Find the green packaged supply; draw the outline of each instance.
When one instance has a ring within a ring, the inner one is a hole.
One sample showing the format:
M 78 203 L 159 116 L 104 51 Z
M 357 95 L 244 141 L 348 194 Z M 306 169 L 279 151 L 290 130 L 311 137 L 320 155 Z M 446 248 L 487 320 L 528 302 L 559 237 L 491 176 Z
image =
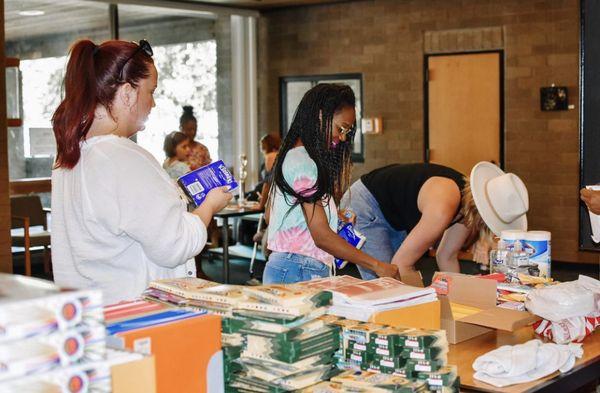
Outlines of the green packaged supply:
M 427 360 L 407 359 L 406 366 L 406 370 L 412 374 L 417 374 L 420 372 L 429 372 L 436 371 L 446 365 L 445 359 L 435 360 Z
M 339 371 L 330 366 L 322 366 L 303 371 L 299 373 L 282 378 L 276 378 L 269 381 L 256 378 L 243 373 L 237 374 L 232 383 L 233 387 L 237 387 L 259 389 L 258 391 L 265 391 L 271 393 L 275 393 L 300 390 L 316 384 L 322 381 L 327 380 L 339 373 Z
M 312 301 L 296 305 L 285 305 L 271 304 L 252 299 L 241 301 L 236 305 L 236 309 L 240 309 L 255 312 L 261 312 L 278 314 L 290 316 L 301 317 L 309 314 L 320 308 L 324 308 L 330 304 L 331 294 L 327 292 L 322 292 L 323 295 L 313 302 Z
M 448 348 L 429 347 L 431 348 L 409 348 L 405 347 L 402 353 L 402 357 L 407 359 L 426 360 L 443 360 L 447 359 Z
M 240 328 L 244 326 L 244 321 L 236 318 L 228 317 L 224 317 L 222 318 L 221 327 L 222 333 L 232 334 L 238 332 Z
M 271 349 L 254 347 L 250 349 L 246 349 L 243 351 L 241 356 L 261 359 L 271 359 L 289 363 L 294 363 L 310 357 L 324 354 L 328 354 L 331 356 L 339 347 L 339 338 L 337 337 L 330 341 L 316 344 L 310 347 L 306 347 L 302 348 L 298 351 L 275 351 Z
M 369 363 L 372 359 L 372 354 L 368 352 L 364 351 L 353 351 L 349 349 L 347 349 L 345 355 L 345 359 L 347 360 L 351 360 L 356 363 Z
M 348 371 L 331 379 L 331 381 L 342 385 L 344 390 L 355 392 L 383 393 L 392 392 L 410 393 L 427 392 L 427 383 L 423 381 L 411 381 L 405 378 L 400 377 L 388 374 L 376 373 L 366 371 L 356 372 Z
M 373 334 L 379 330 L 387 328 L 383 325 L 372 323 L 362 323 L 357 325 L 346 328 L 343 333 L 345 338 L 349 341 L 353 341 L 365 344 L 369 343 L 372 334 Z
M 307 333 L 306 333 L 289 340 L 284 337 L 280 339 L 268 338 L 249 334 L 245 336 L 246 340 L 245 348 L 252 351 L 256 349 L 266 349 L 276 351 L 294 352 L 321 344 L 335 343 L 339 348 L 339 337 L 338 328 L 333 326 L 326 326 L 316 331 Z
M 332 364 L 333 360 L 331 354 L 323 354 L 321 355 L 313 356 L 297 362 L 289 363 L 270 359 L 258 358 L 244 357 L 238 360 L 239 364 L 256 365 L 260 365 L 292 374 L 317 366 Z
M 305 315 L 295 316 L 285 314 L 252 310 L 238 309 L 234 309 L 232 313 L 235 318 L 246 320 L 260 321 L 279 325 L 283 328 L 292 328 L 297 327 L 305 323 L 324 315 L 326 311 L 325 307 L 315 309 L 311 312 Z
M 447 347 L 448 343 L 446 333 L 444 330 L 420 330 L 416 329 L 411 331 L 403 333 L 402 336 L 403 340 L 403 344 L 405 347 L 416 348 L 443 347 Z
M 241 334 L 237 333 L 222 333 L 221 338 L 221 342 L 223 347 L 230 346 L 240 346 L 244 345 L 245 341 L 244 338 Z
M 395 369 L 392 374 L 396 376 L 397 376 L 411 380 L 415 378 L 413 378 L 413 373 L 409 372 L 406 368 L 407 367 L 402 367 Z
M 429 385 L 429 392 L 444 393 L 459 393 L 460 391 L 460 378 L 458 375 L 455 381 L 451 386 L 447 386 Z
M 373 353 L 378 356 L 395 357 L 397 357 L 401 355 L 403 350 L 403 347 L 399 346 L 385 347 L 387 346 L 369 346 L 369 350 Z
M 449 387 L 453 386 L 458 374 L 456 366 L 445 366 L 436 371 L 430 372 L 422 372 L 418 373 L 417 378 L 420 380 L 425 380 L 429 386 L 444 386 Z
M 362 322 L 357 321 L 348 319 L 339 319 L 339 320 L 331 322 L 331 325 L 340 327 L 341 343 L 341 349 L 343 350 L 347 349 L 348 341 L 346 338 L 346 336 L 345 332 L 347 331 L 354 326 L 361 324 Z
M 323 321 L 319 319 L 314 319 L 296 327 L 280 329 L 281 325 L 274 324 L 255 321 L 245 321 L 245 326 L 239 330 L 241 333 L 269 338 L 282 341 L 289 341 L 303 335 L 313 333 L 326 328 L 331 329 L 335 329 L 339 336 L 339 328 L 327 324 Z
M 347 345 L 347 349 L 348 351 L 359 352 L 367 352 L 369 349 L 368 345 L 363 343 L 359 343 L 354 341 L 349 341 Z
M 271 285 L 249 286 L 244 286 L 242 290 L 245 295 L 262 303 L 266 303 L 275 305 L 288 307 L 301 306 L 308 304 L 312 304 L 318 306 L 326 306 L 330 304 L 332 297 L 332 293 L 330 292 L 317 289 L 302 288 L 292 285 L 273 284 Z
M 371 336 L 371 340 L 369 344 L 374 347 L 383 347 L 385 348 L 400 347 L 404 346 L 404 334 L 415 331 L 415 329 L 408 328 L 388 327 L 375 332 Z
M 379 367 L 380 371 L 384 373 L 391 374 L 397 369 L 405 366 L 406 362 L 406 359 L 399 357 L 387 357 L 375 356 L 372 362 L 380 366 Z
M 243 346 L 225 346 L 227 347 L 222 347 L 222 348 L 224 359 L 236 359 L 240 357 L 243 350 Z

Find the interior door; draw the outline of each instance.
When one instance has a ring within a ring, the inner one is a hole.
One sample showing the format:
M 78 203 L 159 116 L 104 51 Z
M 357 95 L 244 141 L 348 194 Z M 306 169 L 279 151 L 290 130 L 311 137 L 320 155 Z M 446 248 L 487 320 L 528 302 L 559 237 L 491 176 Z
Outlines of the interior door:
M 426 161 L 449 166 L 467 175 L 478 161 L 491 161 L 502 166 L 502 79 L 502 58 L 500 52 L 428 56 L 426 75 L 427 86 L 426 109 L 427 122 L 426 137 Z

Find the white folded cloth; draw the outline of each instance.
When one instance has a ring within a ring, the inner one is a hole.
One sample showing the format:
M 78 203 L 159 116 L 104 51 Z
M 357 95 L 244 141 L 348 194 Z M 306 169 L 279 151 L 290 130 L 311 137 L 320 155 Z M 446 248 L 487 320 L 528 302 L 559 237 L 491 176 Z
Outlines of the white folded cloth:
M 583 349 L 581 344 L 574 344 L 562 345 L 550 343 L 544 343 L 539 340 L 532 340 L 523 344 L 512 346 L 503 346 L 478 357 L 472 365 L 475 371 L 474 378 L 497 387 L 503 387 L 533 381 L 544 377 L 556 371 L 567 372 L 574 366 L 576 359 L 583 355 Z

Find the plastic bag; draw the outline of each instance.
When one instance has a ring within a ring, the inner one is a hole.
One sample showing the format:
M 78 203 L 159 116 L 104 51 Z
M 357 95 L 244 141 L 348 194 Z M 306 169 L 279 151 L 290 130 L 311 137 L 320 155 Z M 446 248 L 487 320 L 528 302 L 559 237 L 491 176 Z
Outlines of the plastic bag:
M 580 276 L 577 281 L 562 283 L 557 285 L 534 290 L 528 294 L 525 304 L 526 308 L 532 313 L 552 322 L 558 322 L 567 319 L 594 315 L 600 311 L 600 281 L 594 279 L 586 276 Z
M 546 320 L 539 321 L 533 326 L 536 334 L 549 339 L 558 344 L 567 344 L 573 342 L 580 342 L 593 333 L 595 329 L 600 326 L 600 313 L 594 316 L 580 317 L 575 317 L 557 322 L 553 322 Z

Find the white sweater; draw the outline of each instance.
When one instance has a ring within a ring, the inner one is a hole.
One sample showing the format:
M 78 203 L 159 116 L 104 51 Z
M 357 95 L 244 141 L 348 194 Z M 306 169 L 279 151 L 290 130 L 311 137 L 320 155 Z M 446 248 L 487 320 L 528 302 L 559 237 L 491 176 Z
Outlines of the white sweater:
M 105 305 L 139 296 L 151 280 L 196 275 L 195 263 L 192 258 L 201 251 L 207 240 L 207 229 L 199 217 L 186 211 L 186 202 L 180 190 L 150 153 L 128 139 L 112 135 L 91 138 L 81 144 L 81 158 L 73 169 L 54 169 L 52 175 L 52 211 L 51 234 L 54 277 L 57 284 L 64 287 L 79 288 L 99 288 L 103 290 Z

